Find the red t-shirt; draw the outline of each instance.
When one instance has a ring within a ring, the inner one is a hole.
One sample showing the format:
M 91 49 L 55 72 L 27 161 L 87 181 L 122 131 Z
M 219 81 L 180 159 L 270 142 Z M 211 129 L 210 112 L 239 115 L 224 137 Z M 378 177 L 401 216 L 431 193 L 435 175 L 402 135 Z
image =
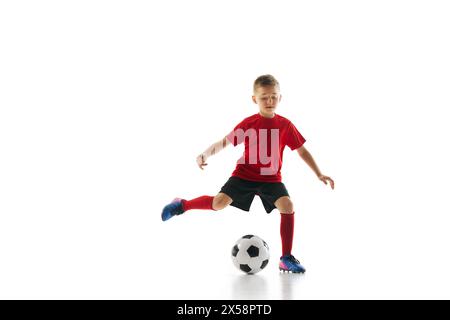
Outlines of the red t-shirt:
M 235 146 L 245 141 L 245 150 L 243 156 L 238 160 L 236 168 L 232 175 L 246 180 L 262 182 L 281 182 L 281 172 L 283 152 L 286 145 L 292 150 L 296 150 L 302 146 L 306 140 L 289 120 L 277 114 L 272 118 L 265 118 L 258 113 L 247 118 L 237 125 L 232 132 L 227 135 L 227 139 Z

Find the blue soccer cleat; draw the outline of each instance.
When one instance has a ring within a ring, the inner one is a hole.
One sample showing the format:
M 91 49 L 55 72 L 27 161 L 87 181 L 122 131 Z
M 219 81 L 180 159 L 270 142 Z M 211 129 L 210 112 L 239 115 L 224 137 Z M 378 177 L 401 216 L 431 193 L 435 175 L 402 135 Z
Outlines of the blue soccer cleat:
M 162 220 L 165 221 L 169 220 L 171 218 L 176 215 L 180 215 L 180 214 L 184 213 L 182 202 L 182 199 L 176 197 L 173 201 L 164 207 L 161 216 Z
M 292 255 L 285 255 L 280 258 L 279 269 L 284 272 L 303 273 L 306 271 L 305 269 L 296 258 Z

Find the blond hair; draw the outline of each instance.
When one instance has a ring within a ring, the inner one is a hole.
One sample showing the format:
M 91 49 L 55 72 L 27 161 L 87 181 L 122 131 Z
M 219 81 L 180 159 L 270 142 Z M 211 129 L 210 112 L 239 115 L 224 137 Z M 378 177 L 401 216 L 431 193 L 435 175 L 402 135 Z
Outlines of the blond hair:
M 269 74 L 265 74 L 267 75 L 262 75 L 257 78 L 254 82 L 253 87 L 253 92 L 255 93 L 257 88 L 260 87 L 276 87 L 279 91 L 280 87 L 279 82 L 277 81 L 275 77 Z

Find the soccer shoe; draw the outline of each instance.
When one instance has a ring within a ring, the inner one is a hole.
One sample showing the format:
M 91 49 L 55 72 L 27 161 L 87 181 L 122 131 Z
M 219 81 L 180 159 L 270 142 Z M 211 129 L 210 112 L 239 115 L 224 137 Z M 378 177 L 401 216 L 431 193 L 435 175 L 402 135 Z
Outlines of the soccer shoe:
M 161 216 L 162 220 L 165 221 L 173 217 L 173 216 L 182 214 L 184 212 L 182 204 L 182 199 L 176 197 L 173 201 L 164 207 Z
M 279 269 L 284 272 L 303 273 L 306 271 L 305 269 L 296 258 L 292 255 L 285 255 L 280 258 Z

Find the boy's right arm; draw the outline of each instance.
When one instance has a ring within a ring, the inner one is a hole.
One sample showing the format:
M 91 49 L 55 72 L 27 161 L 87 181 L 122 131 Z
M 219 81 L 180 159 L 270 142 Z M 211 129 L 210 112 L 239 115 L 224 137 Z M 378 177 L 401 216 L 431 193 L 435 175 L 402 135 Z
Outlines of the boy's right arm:
M 217 153 L 227 147 L 227 146 L 232 143 L 225 137 L 224 138 L 208 147 L 203 153 L 198 156 L 196 160 L 199 167 L 199 168 L 203 170 L 203 166 L 207 166 L 206 160 L 211 156 Z

